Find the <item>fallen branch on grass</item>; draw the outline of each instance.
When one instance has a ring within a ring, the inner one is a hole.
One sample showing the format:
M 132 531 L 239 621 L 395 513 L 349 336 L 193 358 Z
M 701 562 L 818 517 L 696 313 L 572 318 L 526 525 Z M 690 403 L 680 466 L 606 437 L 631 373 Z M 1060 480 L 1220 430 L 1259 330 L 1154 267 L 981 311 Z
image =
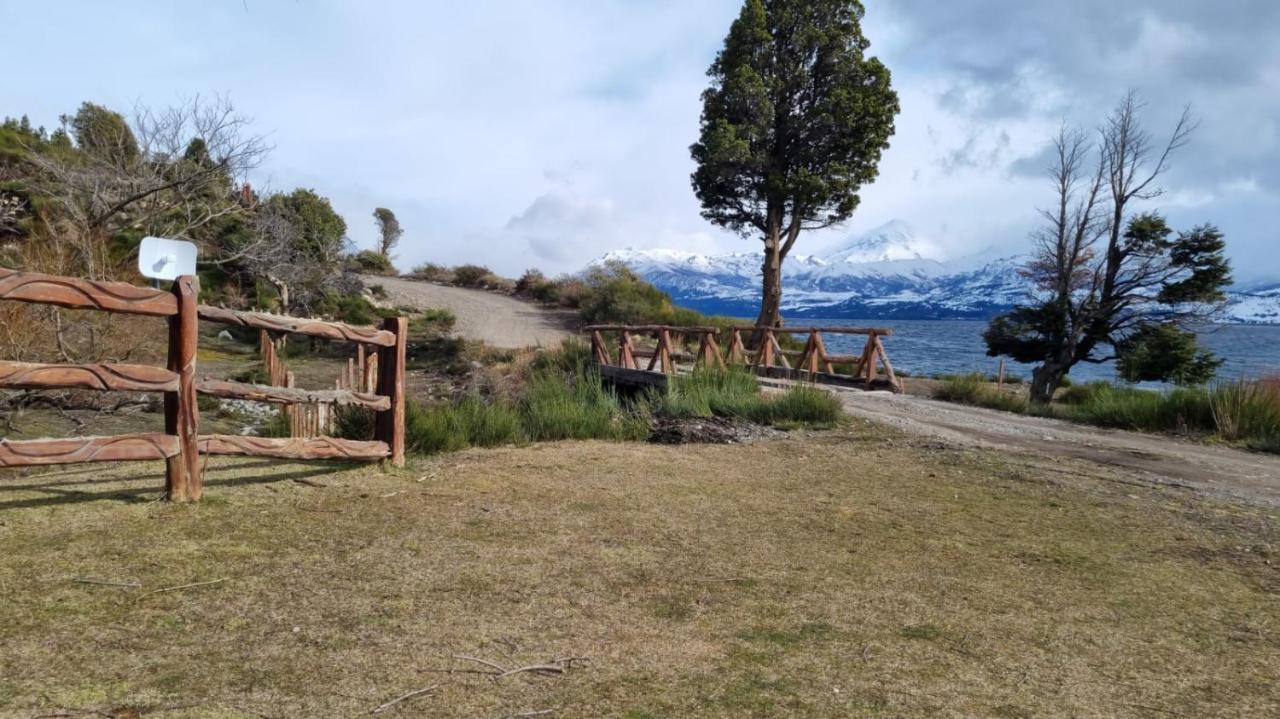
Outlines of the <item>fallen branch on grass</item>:
M 494 677 L 495 681 L 511 675 L 528 672 L 543 674 L 562 674 L 572 667 L 574 661 L 589 661 L 588 657 L 571 656 L 553 659 L 545 663 L 525 666 L 509 669 L 495 662 L 467 655 L 452 655 L 452 658 L 473 662 L 484 666 L 494 671 L 472 670 L 436 669 L 422 670 L 430 672 L 445 672 L 476 673 Z
M 122 581 L 102 580 L 84 577 L 77 577 L 72 579 L 73 582 L 85 584 L 122 587 L 131 588 L 141 588 L 142 584 L 137 582 L 127 581 Z
M 149 595 L 160 593 L 180 590 L 211 585 L 218 584 L 226 581 L 230 578 L 222 578 L 214 580 L 206 581 L 174 586 L 157 589 L 146 592 L 138 596 L 138 600 Z
M 422 696 L 435 691 L 441 685 L 437 684 L 431 686 L 409 692 L 385 703 L 371 710 L 370 714 L 378 714 L 383 712 L 399 703 Z

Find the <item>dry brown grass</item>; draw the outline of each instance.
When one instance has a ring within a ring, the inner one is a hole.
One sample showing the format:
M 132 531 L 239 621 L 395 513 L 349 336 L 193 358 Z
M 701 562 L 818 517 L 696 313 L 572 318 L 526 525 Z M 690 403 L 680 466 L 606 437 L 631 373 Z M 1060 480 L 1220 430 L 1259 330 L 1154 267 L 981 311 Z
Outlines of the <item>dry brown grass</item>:
M 946 450 L 860 426 L 833 433 L 743 446 L 664 447 L 635 444 L 565 443 L 443 456 L 396 474 L 240 460 L 213 460 L 206 502 L 196 507 L 159 504 L 157 466 L 73 468 L 0 482 L 0 713 L 15 716 L 134 711 L 165 717 L 356 716 L 415 689 L 441 684 L 436 691 L 398 704 L 379 716 L 499 717 L 553 708 L 555 717 L 934 716 L 1274 716 L 1280 709 L 1280 611 L 1275 512 L 1211 504 L 1183 495 L 1113 483 L 1094 466 L 1059 461 L 1053 469 L 993 454 Z M 591 657 L 562 675 L 493 677 L 436 670 L 484 670 L 458 653 L 513 667 L 568 656 Z M 226 578 L 220 583 L 147 595 L 150 590 Z M 136 588 L 74 582 L 78 578 L 138 583 Z

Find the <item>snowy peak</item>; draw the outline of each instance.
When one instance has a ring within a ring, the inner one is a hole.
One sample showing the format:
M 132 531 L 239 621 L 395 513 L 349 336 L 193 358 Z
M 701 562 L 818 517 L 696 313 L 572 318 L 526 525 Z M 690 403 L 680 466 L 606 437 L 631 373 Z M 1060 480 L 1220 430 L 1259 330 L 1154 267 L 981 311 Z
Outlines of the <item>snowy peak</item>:
M 868 232 L 851 238 L 826 254 L 822 259 L 831 264 L 855 264 L 888 262 L 906 260 L 940 260 L 944 257 L 940 247 L 931 241 L 921 238 L 912 226 L 900 220 L 894 220 Z

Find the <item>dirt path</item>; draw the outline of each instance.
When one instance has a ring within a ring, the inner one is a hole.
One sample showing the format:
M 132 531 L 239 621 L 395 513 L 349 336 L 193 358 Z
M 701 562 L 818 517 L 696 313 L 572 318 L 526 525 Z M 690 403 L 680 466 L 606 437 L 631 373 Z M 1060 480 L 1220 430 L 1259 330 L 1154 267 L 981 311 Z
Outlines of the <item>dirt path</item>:
M 1219 446 L 1201 444 L 1170 437 L 1096 428 L 1057 420 L 1017 415 L 923 398 L 878 392 L 840 392 L 846 411 L 855 416 L 895 426 L 908 432 L 963 446 L 995 448 L 1019 452 L 1050 462 L 1056 457 L 1072 457 L 1136 471 L 1137 476 L 1154 484 L 1184 487 L 1213 495 L 1280 507 L 1280 457 Z
M 457 318 L 454 334 L 469 339 L 480 340 L 493 347 L 516 348 L 536 346 L 553 347 L 572 334 L 576 317 L 572 312 L 545 308 L 510 297 L 483 291 L 446 286 L 405 279 L 369 276 L 364 278 L 367 285 L 380 285 L 387 291 L 389 303 L 421 309 L 444 308 L 453 312 Z

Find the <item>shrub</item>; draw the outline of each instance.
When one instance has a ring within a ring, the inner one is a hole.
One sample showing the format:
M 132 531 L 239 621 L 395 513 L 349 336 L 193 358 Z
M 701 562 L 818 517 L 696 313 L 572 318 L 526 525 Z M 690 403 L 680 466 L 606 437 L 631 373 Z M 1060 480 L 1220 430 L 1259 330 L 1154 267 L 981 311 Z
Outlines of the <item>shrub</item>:
M 453 269 L 453 283 L 463 287 L 484 289 L 498 284 L 501 279 L 486 267 L 472 264 L 459 265 Z
M 584 439 L 639 439 L 648 436 L 648 420 L 640 413 L 625 413 L 616 393 L 605 388 L 595 371 L 580 372 L 572 380 L 557 372 L 543 371 L 537 373 L 530 379 L 522 407 L 525 429 L 531 440 Z
M 557 299 L 559 304 L 564 307 L 572 309 L 579 309 L 581 305 L 582 297 L 586 287 L 582 281 L 570 278 L 565 278 L 557 281 Z
M 734 367 L 727 370 L 712 370 L 698 368 L 688 375 L 673 377 L 667 391 L 654 399 L 655 412 L 667 417 L 680 418 L 719 416 L 752 419 L 762 401 L 758 382 L 755 376 L 742 367 Z
M 425 455 L 460 450 L 471 446 L 490 447 L 518 443 L 524 439 L 517 410 L 509 404 L 500 401 L 488 402 L 476 395 L 470 395 L 456 402 L 425 406 L 410 402 L 406 405 L 406 449 L 412 453 Z
M 973 403 L 979 394 L 984 388 L 985 378 L 976 372 L 968 374 L 942 378 L 942 384 L 934 390 L 933 397 L 941 400 L 960 403 Z
M 591 268 L 586 274 L 580 302 L 580 316 L 588 323 L 618 323 L 629 324 L 652 323 L 668 323 L 675 309 L 669 296 L 644 280 L 629 268 L 620 263 L 610 263 L 606 265 Z
M 359 440 L 367 441 L 373 439 L 375 424 L 375 413 L 371 410 L 363 407 L 343 406 L 337 406 L 335 410 L 335 425 L 334 436 L 342 439 Z
M 1217 385 L 1209 393 L 1209 403 L 1216 430 L 1225 439 L 1230 441 L 1249 440 L 1262 445 L 1280 440 L 1280 392 L 1263 382 L 1236 381 Z
M 451 283 L 455 280 L 453 271 L 444 266 L 433 263 L 423 263 L 413 268 L 409 275 L 412 278 L 426 281 L 444 283 Z
M 456 316 L 451 310 L 443 308 L 433 308 L 422 311 L 410 324 L 411 330 L 420 330 L 424 332 L 443 334 L 451 331 L 456 322 Z
M 1029 408 L 1027 400 L 1023 395 L 1000 391 L 991 386 L 985 376 L 980 373 L 968 374 L 943 377 L 941 385 L 934 390 L 933 397 L 940 400 L 974 405 L 1003 411 L 1026 412 Z
M 806 426 L 813 427 L 833 425 L 843 414 L 840 400 L 830 392 L 814 387 L 800 385 L 794 387 L 779 395 L 764 398 L 750 419 L 760 424 L 779 426 Z
M 371 250 L 363 250 L 356 254 L 352 259 L 357 270 L 364 273 L 382 275 L 394 275 L 398 274 L 390 259 L 378 252 Z
M 593 360 L 592 351 L 589 345 L 579 338 L 575 337 L 568 337 L 563 340 L 560 349 L 541 351 L 530 364 L 530 370 L 534 373 L 538 373 L 553 370 L 566 374 L 573 374 L 588 366 Z
M 666 392 L 650 398 L 654 414 L 674 418 L 709 417 L 714 416 L 740 419 L 763 425 L 782 426 L 830 426 L 843 415 L 840 402 L 834 395 L 816 387 L 798 385 L 782 393 L 762 394 L 756 377 L 745 369 L 736 367 L 725 370 L 697 369 L 689 375 L 674 377 Z

